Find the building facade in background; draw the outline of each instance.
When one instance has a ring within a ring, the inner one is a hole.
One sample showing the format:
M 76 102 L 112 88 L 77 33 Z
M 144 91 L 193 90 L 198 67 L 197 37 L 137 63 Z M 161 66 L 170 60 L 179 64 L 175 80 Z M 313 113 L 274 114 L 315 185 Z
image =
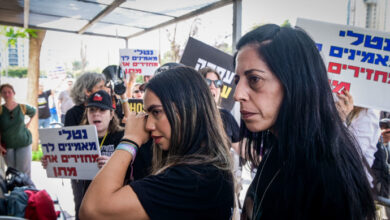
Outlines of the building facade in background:
M 0 70 L 1 72 L 6 69 L 8 68 L 17 67 L 24 67 L 24 68 L 28 67 L 28 59 L 29 47 L 29 43 L 28 39 L 18 38 L 15 45 L 8 45 L 7 47 L 8 42 L 6 37 L 2 36 L 0 36 Z
M 348 13 L 347 24 L 350 25 L 374 29 L 382 31 L 389 32 L 390 30 L 390 4 L 389 0 L 348 0 Z

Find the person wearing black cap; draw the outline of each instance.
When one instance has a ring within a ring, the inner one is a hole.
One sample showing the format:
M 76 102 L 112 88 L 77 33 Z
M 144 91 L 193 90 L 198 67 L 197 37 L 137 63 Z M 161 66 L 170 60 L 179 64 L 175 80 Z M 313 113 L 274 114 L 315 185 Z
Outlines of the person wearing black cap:
M 108 160 L 123 136 L 124 132 L 123 128 L 119 126 L 119 121 L 116 115 L 112 106 L 112 102 L 111 97 L 105 90 L 100 90 L 92 94 L 91 94 L 87 101 L 86 110 L 82 118 L 80 125 L 95 125 L 96 127 L 99 141 L 101 156 L 97 158 L 99 168 L 102 168 Z M 76 185 L 72 186 L 74 197 L 75 205 L 75 209 L 76 219 L 79 219 L 78 214 L 81 202 L 87 189 L 91 182 L 90 180 L 78 180 Z M 46 169 L 47 161 L 42 160 L 42 164 Z

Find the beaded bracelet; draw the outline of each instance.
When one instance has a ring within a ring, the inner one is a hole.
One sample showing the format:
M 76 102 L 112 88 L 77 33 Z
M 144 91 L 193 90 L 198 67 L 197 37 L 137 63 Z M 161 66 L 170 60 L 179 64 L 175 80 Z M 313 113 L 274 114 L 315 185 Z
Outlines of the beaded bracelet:
M 122 138 L 120 141 L 121 142 L 126 142 L 134 145 L 138 148 L 136 149 L 139 149 L 139 145 L 135 142 L 129 139 Z
M 117 146 L 116 150 L 123 150 L 128 152 L 132 155 L 132 159 L 134 162 L 138 149 L 136 145 L 135 147 L 135 145 L 131 143 L 122 142 Z

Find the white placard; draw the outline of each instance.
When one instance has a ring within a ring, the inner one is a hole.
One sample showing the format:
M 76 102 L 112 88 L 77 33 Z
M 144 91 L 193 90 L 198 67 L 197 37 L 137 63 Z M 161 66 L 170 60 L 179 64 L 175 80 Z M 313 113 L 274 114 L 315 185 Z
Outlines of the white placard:
M 334 24 L 298 18 L 296 25 L 304 29 L 314 40 L 324 59 L 333 92 L 339 92 L 345 89 L 350 90 L 354 100 L 354 105 L 382 110 L 390 111 L 390 103 L 388 96 L 390 93 L 390 59 L 390 33 L 383 32 L 351 26 Z
M 138 75 L 152 75 L 159 66 L 159 59 L 157 50 L 135 49 L 119 49 L 120 59 L 120 65 L 123 70 L 125 74 L 127 79 L 129 74 L 134 72 Z
M 93 125 L 85 125 L 83 126 L 76 126 L 57 128 L 51 128 L 39 129 L 39 133 L 41 145 L 44 157 L 48 161 L 47 172 L 47 177 L 92 180 L 99 170 L 96 159 L 100 156 L 99 142 L 98 141 L 96 127 Z

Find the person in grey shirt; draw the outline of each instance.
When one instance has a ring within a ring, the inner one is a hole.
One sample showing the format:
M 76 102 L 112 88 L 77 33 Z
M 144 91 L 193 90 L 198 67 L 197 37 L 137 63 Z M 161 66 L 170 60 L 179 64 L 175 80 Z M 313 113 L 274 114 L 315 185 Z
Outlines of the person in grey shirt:
M 74 104 L 71 97 L 70 96 L 70 92 L 72 88 L 73 84 L 73 80 L 71 79 L 67 80 L 68 88 L 60 93 L 58 97 L 58 105 L 57 103 L 58 109 L 57 109 L 59 116 L 60 114 L 61 122 L 62 123 L 64 124 L 65 120 L 65 115 L 68 110 L 74 106 Z

